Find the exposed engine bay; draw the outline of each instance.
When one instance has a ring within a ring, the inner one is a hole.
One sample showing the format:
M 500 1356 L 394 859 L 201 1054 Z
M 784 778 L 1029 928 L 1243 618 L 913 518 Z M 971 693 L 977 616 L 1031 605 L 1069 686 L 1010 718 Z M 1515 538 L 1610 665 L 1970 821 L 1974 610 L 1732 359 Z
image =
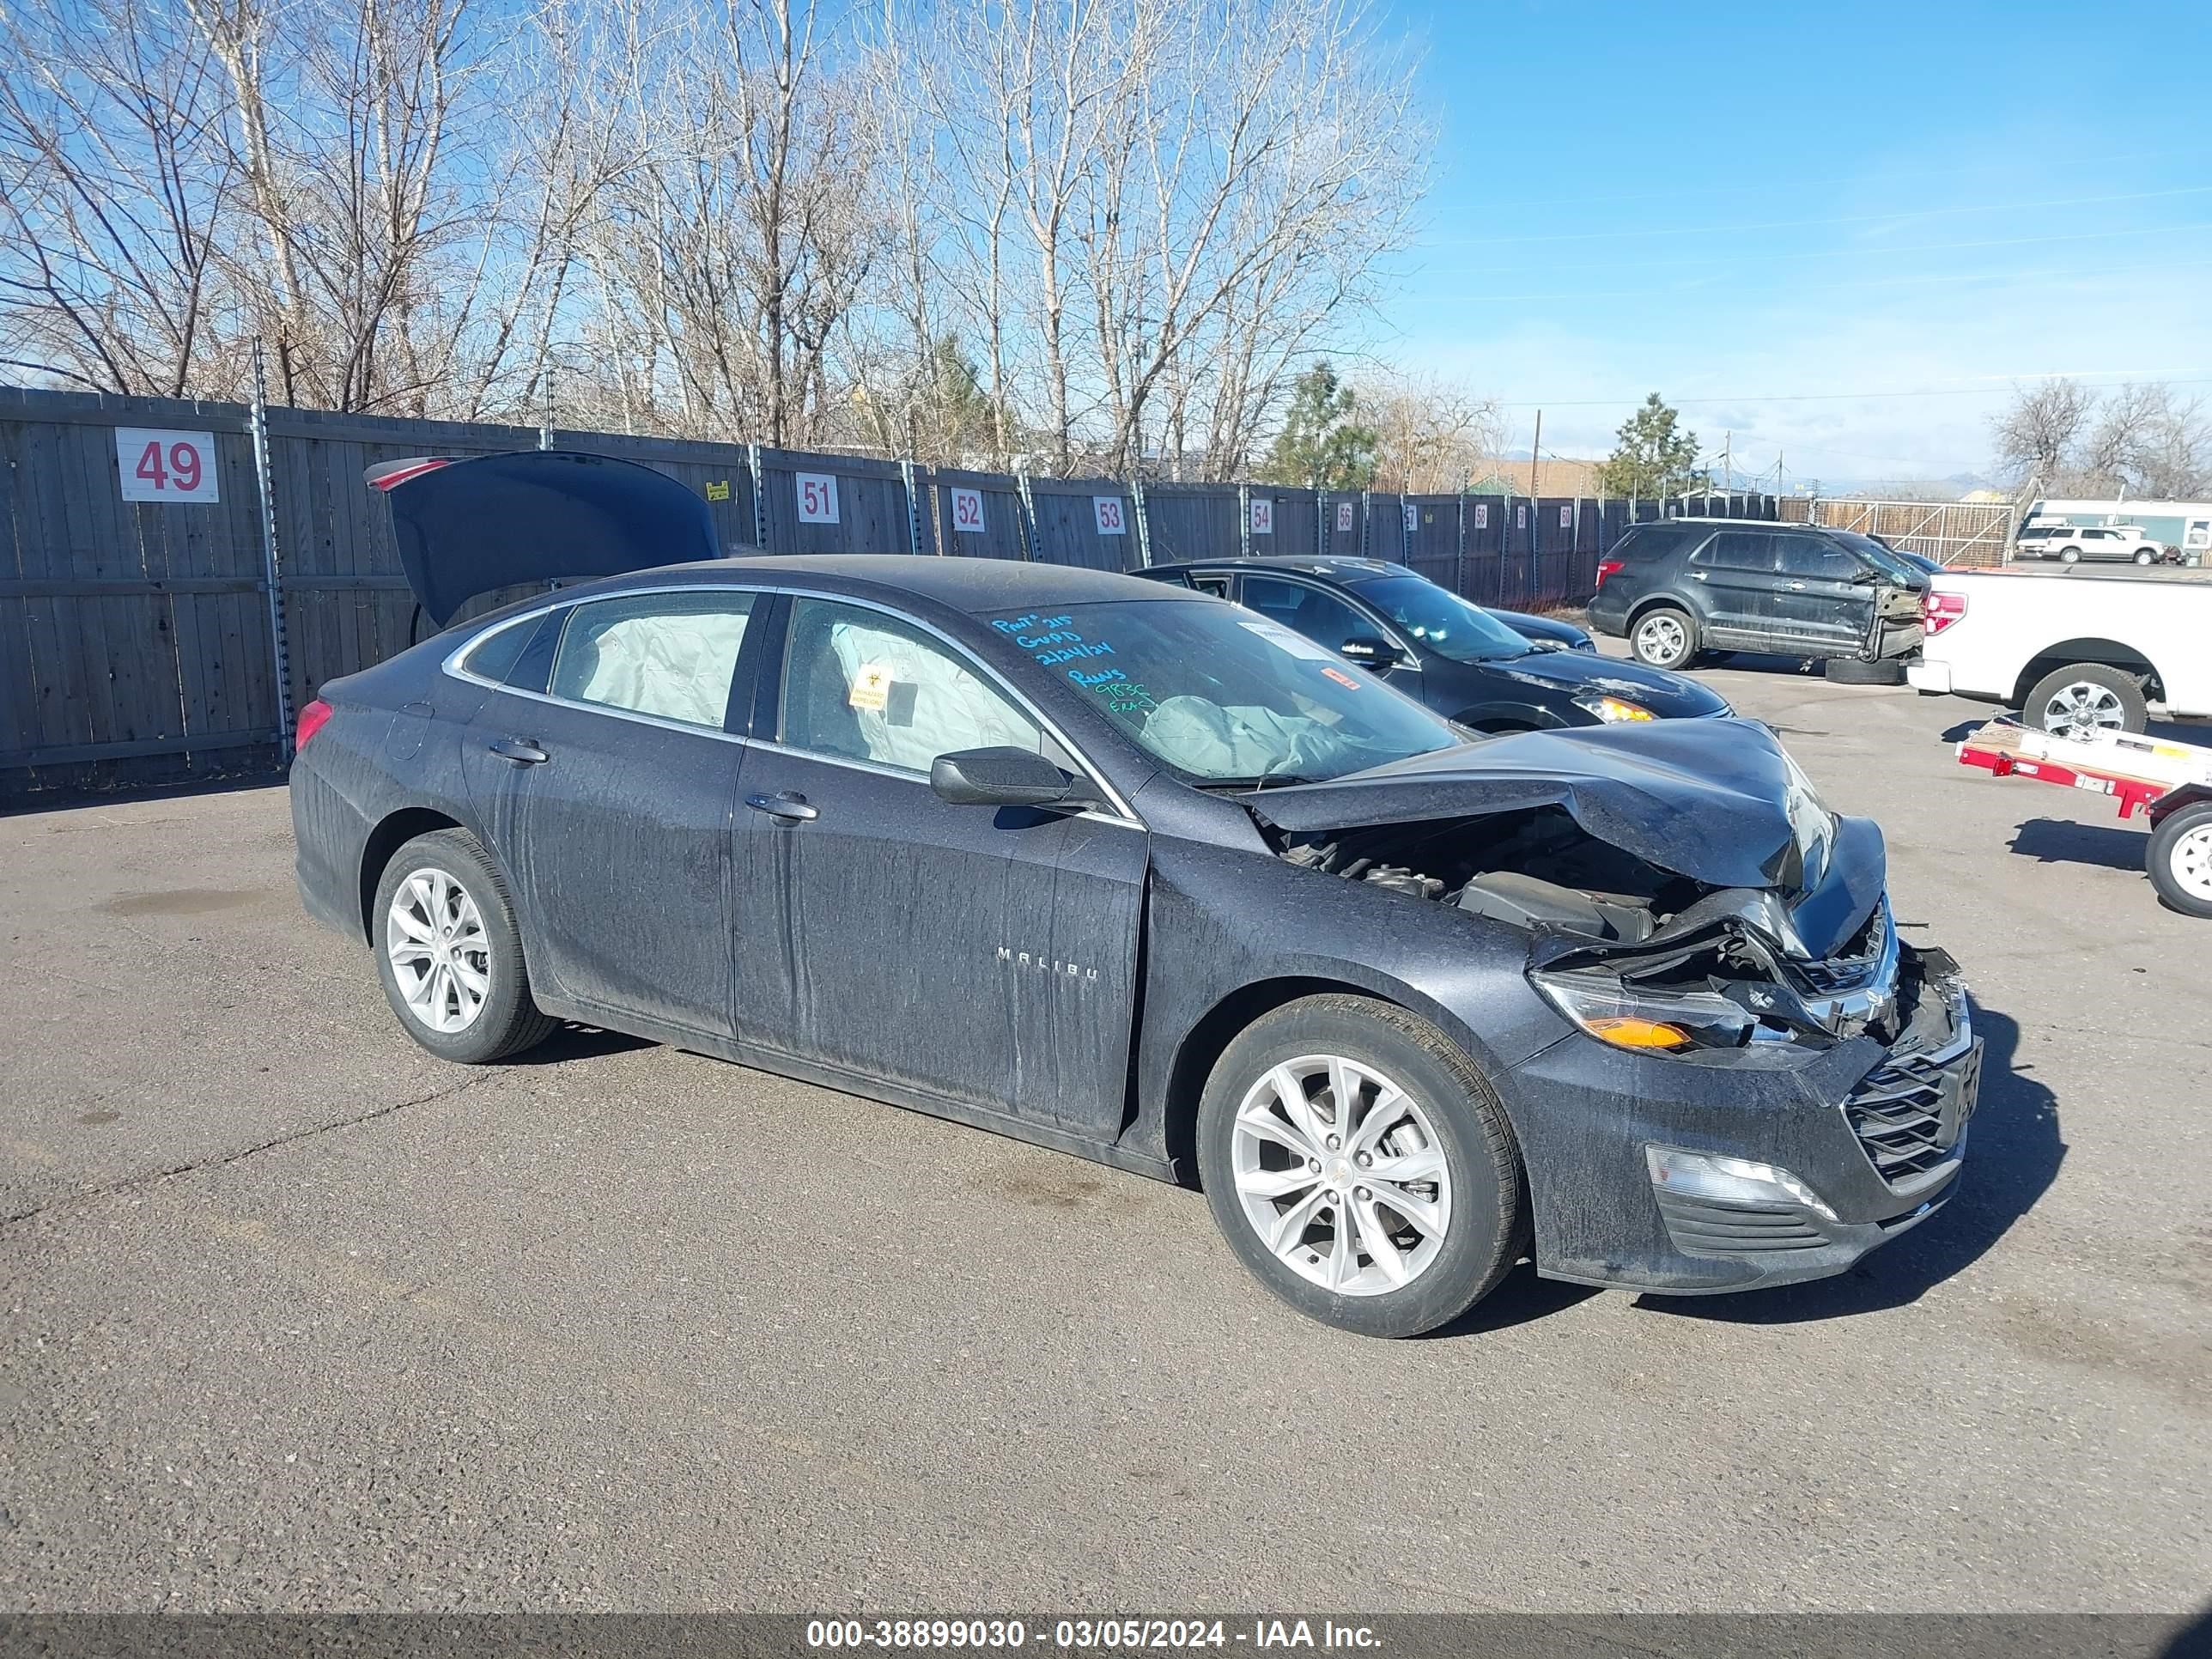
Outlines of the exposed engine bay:
M 1293 835 L 1275 831 L 1280 858 L 1297 866 L 1455 908 L 1532 934 L 1530 974 L 1547 996 L 1592 1033 L 1620 1044 L 1683 1052 L 1780 1041 L 1825 1047 L 1863 1031 L 1893 1042 L 1905 1023 L 1922 977 L 1917 959 L 1906 963 L 1885 902 L 1878 902 L 1840 950 L 1815 962 L 1800 941 L 1782 889 L 1716 887 L 1668 871 L 1593 836 L 1561 808 L 1547 806 L 1490 816 Z

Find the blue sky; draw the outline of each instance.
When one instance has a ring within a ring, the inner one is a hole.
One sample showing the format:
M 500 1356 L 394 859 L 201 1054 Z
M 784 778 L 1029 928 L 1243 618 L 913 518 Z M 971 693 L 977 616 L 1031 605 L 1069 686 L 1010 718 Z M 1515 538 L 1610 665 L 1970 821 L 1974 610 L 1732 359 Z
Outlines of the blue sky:
M 1630 406 L 1654 390 L 1674 402 L 1713 453 L 1728 430 L 1745 471 L 1858 482 L 1942 477 L 1988 465 L 1988 419 L 2019 380 L 2067 373 L 2093 383 L 2160 378 L 2212 399 L 2212 4 L 1476 4 L 1388 0 L 1377 22 L 1414 36 L 1441 141 L 1419 242 L 1395 261 L 1375 356 L 1441 372 L 1506 404 L 1510 448 L 1526 453 L 1539 404 L 1547 453 L 1600 455 Z

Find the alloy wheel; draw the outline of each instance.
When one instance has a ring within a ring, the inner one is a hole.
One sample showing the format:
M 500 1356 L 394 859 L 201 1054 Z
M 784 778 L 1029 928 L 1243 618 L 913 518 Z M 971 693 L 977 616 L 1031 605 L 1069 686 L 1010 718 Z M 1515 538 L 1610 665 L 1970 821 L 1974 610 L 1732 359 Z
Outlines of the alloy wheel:
M 1670 665 L 1686 652 L 1688 641 L 1686 632 L 1680 622 L 1670 614 L 1661 612 L 1647 618 L 1638 625 L 1636 636 L 1638 654 L 1655 663 Z
M 1236 1115 L 1230 1152 L 1238 1200 L 1245 1218 L 1267 1249 L 1298 1275 L 1331 1292 L 1348 1296 L 1386 1295 L 1411 1283 L 1432 1264 L 1443 1244 L 1452 1220 L 1451 1181 L 1440 1137 L 1422 1106 L 1392 1080 L 1370 1066 L 1338 1055 L 1315 1054 L 1273 1066 L 1248 1091 Z
M 386 918 L 386 952 L 404 1003 L 410 1015 L 431 1030 L 449 1035 L 465 1030 L 477 1018 L 490 991 L 490 944 L 477 903 L 460 884 L 444 870 L 427 866 L 410 873 L 395 890 Z
M 2054 735 L 2072 738 L 2083 738 L 2100 730 L 2124 730 L 2127 713 L 2118 695 L 2108 687 L 2091 681 L 2073 681 L 2061 687 L 2046 700 L 2039 720 L 2044 729 Z

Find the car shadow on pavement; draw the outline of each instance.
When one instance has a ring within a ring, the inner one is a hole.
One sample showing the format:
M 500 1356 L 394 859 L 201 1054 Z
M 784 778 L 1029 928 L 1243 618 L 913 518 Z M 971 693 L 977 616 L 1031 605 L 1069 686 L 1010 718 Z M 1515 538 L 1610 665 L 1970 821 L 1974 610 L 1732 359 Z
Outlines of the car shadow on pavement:
M 1779 1324 L 1837 1318 L 1910 1304 L 1930 1288 L 1960 1273 L 1995 1246 L 2051 1188 L 2067 1154 L 2055 1096 L 2026 1067 L 2014 1065 L 2020 1030 L 2009 1017 L 1975 1004 L 1974 1027 L 1985 1043 L 1982 1089 L 1955 1196 L 1937 1213 L 1836 1278 L 1770 1290 L 1711 1297 L 1642 1296 L 1638 1308 L 1726 1322 Z
M 574 1022 L 565 1022 L 542 1042 L 497 1063 L 505 1066 L 553 1065 L 657 1046 L 650 1039 Z
M 1522 1263 L 1486 1297 L 1456 1318 L 1413 1340 L 1422 1340 L 1474 1336 L 1546 1318 L 1600 1293 L 1600 1288 L 1539 1277 L 1532 1263 Z
M 2147 834 L 2142 829 L 2101 824 L 2084 824 L 2063 819 L 2033 818 L 2020 823 L 2008 850 L 2042 863 L 2075 863 L 2141 873 L 2144 872 Z

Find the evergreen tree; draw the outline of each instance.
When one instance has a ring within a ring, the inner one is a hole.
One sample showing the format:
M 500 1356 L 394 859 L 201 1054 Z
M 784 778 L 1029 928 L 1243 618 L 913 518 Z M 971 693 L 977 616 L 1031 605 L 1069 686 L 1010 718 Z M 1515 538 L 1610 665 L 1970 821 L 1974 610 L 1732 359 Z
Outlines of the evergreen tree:
M 1380 435 L 1375 428 L 1353 422 L 1357 395 L 1342 383 L 1325 360 L 1298 376 L 1283 426 L 1261 468 L 1261 481 L 1295 487 L 1317 483 L 1323 489 L 1343 489 L 1365 488 L 1375 478 Z
M 1654 497 L 1674 495 L 1707 483 L 1707 475 L 1697 467 L 1700 447 L 1695 434 L 1679 428 L 1679 414 L 1655 392 L 1617 431 L 1617 447 L 1598 470 L 1599 486 L 1608 495 Z

